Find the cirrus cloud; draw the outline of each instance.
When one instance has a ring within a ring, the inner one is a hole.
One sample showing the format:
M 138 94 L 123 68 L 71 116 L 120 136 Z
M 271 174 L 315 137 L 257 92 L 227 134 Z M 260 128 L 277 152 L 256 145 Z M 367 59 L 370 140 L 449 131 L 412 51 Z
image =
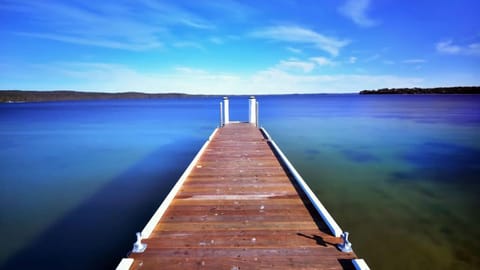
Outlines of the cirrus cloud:
M 315 65 L 314 63 L 310 62 L 295 60 L 282 60 L 278 65 L 279 68 L 295 70 L 301 70 L 306 73 L 311 71 L 314 69 Z
M 388 87 L 408 87 L 421 86 L 424 82 L 424 78 L 391 75 L 387 74 L 379 75 L 367 75 L 343 73 L 330 75 L 310 73 L 300 73 L 287 69 L 281 69 L 279 65 L 269 68 L 256 71 L 250 74 L 239 74 L 224 72 L 217 72 L 185 66 L 174 67 L 169 71 L 157 71 L 145 72 L 121 64 L 90 62 L 63 62 L 38 65 L 31 67 L 22 67 L 22 70 L 27 70 L 33 77 L 24 79 L 21 84 L 17 84 L 16 88 L 32 89 L 29 84 L 34 86 L 37 90 L 67 89 L 115 92 L 135 91 L 160 93 L 165 92 L 172 92 L 212 94 L 270 94 L 275 93 L 279 94 L 296 93 L 351 93 L 366 89 L 374 89 Z M 43 86 L 35 76 L 56 78 L 60 81 L 51 80 L 48 87 Z M 0 87 L 8 88 L 10 85 L 0 84 Z M 69 79 L 66 85 L 63 79 Z M 0 73 L 0 82 L 2 77 Z
M 311 45 L 316 48 L 327 52 L 333 56 L 337 56 L 341 48 L 349 44 L 349 41 L 327 36 L 307 28 L 291 25 L 277 25 L 256 30 L 250 33 L 250 36 L 260 38 L 276 41 Z
M 370 0 L 349 0 L 343 4 L 339 9 L 340 13 L 345 16 L 349 18 L 356 24 L 363 27 L 370 27 L 374 26 L 378 24 L 378 22 L 368 17 L 367 12 L 370 6 Z
M 480 56 L 480 43 L 473 43 L 466 45 L 461 46 L 463 45 L 454 44 L 452 40 L 448 40 L 444 41 L 441 41 L 436 44 L 436 48 L 437 52 L 444 54 L 459 55 L 469 55 Z
M 52 0 L 52 1 L 5 0 L 0 6 L 0 11 L 10 12 L 23 21 L 22 29 L 14 32 L 19 35 L 39 39 L 45 39 L 78 45 L 83 45 L 115 49 L 120 49 L 136 51 L 154 49 L 163 47 L 167 40 L 173 38 L 172 29 L 180 28 L 206 31 L 216 28 L 210 22 L 178 5 L 162 3 L 149 0 L 140 0 L 134 3 L 126 1 L 102 1 L 94 4 L 85 2 Z
M 317 64 L 317 65 L 322 66 L 333 66 L 337 64 L 333 61 L 327 58 L 323 57 L 313 57 L 309 59 Z

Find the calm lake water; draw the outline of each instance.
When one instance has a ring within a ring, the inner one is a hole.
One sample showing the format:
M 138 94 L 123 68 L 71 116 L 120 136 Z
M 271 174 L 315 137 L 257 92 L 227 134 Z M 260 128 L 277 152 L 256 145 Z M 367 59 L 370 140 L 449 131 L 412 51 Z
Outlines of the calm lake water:
M 480 269 L 480 219 L 478 212 L 480 203 L 480 96 L 453 95 L 390 96 L 329 95 L 259 96 L 261 125 L 266 128 L 344 230 L 350 231 L 354 250 L 374 269 Z M 141 230 L 209 135 L 218 124 L 219 97 L 153 100 L 59 102 L 43 103 L 0 104 L 0 256 L 0 269 L 113 269 L 132 247 L 136 232 Z M 231 101 L 231 120 L 247 120 L 248 98 L 234 97 Z

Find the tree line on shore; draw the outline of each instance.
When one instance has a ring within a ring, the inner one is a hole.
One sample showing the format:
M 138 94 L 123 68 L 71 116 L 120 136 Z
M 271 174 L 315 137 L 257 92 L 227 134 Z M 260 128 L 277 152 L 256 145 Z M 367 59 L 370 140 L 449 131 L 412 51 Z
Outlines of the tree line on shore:
M 374 90 L 366 90 L 360 91 L 360 94 L 480 94 L 480 86 L 464 86 L 460 87 L 447 87 L 425 88 L 385 88 Z
M 112 93 L 98 92 L 87 92 L 63 90 L 61 91 L 33 91 L 11 90 L 0 90 L 0 103 L 21 102 L 63 101 L 74 100 L 89 100 L 122 99 L 146 99 L 169 98 L 177 98 L 201 96 L 208 97 L 211 95 L 192 95 L 180 93 L 153 93 L 131 92 Z M 363 90 L 358 93 L 361 94 L 480 94 L 480 86 L 465 86 L 461 87 L 448 87 L 426 88 L 385 88 L 374 90 Z
M 113 93 L 97 92 L 63 91 L 32 91 L 10 90 L 2 90 L 0 93 L 0 102 L 30 102 L 53 101 L 82 100 L 91 100 L 114 99 L 141 99 L 164 98 L 173 98 L 186 97 L 191 95 L 176 93 L 162 93 L 162 94 L 134 92 Z

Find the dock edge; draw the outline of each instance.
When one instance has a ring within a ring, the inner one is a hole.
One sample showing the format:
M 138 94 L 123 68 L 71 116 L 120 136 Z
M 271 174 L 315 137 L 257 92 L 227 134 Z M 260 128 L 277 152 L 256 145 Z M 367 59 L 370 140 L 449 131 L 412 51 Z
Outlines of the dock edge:
M 354 259 L 353 261 L 352 259 L 352 264 L 353 264 L 356 270 L 370 270 L 369 266 L 367 264 L 364 259 Z
M 123 258 L 119 264 L 117 265 L 116 270 L 129 270 L 132 265 L 134 261 L 134 259 L 130 258 Z

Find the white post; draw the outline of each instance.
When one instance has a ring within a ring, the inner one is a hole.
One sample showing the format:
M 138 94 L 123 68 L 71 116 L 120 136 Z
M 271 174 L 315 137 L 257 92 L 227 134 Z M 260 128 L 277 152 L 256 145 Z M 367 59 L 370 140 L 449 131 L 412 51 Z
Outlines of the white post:
M 220 127 L 223 127 L 224 126 L 223 111 L 223 104 L 224 103 L 220 102 Z
M 228 97 L 224 97 L 223 105 L 224 109 L 223 117 L 224 119 L 224 124 L 228 124 L 229 122 L 229 102 Z
M 256 125 L 257 127 L 261 126 L 259 124 L 259 104 L 260 103 L 256 102 Z
M 249 123 L 255 124 L 256 126 L 257 122 L 257 117 L 256 115 L 257 111 L 256 104 L 257 106 L 256 100 L 254 96 L 251 96 L 249 99 Z

